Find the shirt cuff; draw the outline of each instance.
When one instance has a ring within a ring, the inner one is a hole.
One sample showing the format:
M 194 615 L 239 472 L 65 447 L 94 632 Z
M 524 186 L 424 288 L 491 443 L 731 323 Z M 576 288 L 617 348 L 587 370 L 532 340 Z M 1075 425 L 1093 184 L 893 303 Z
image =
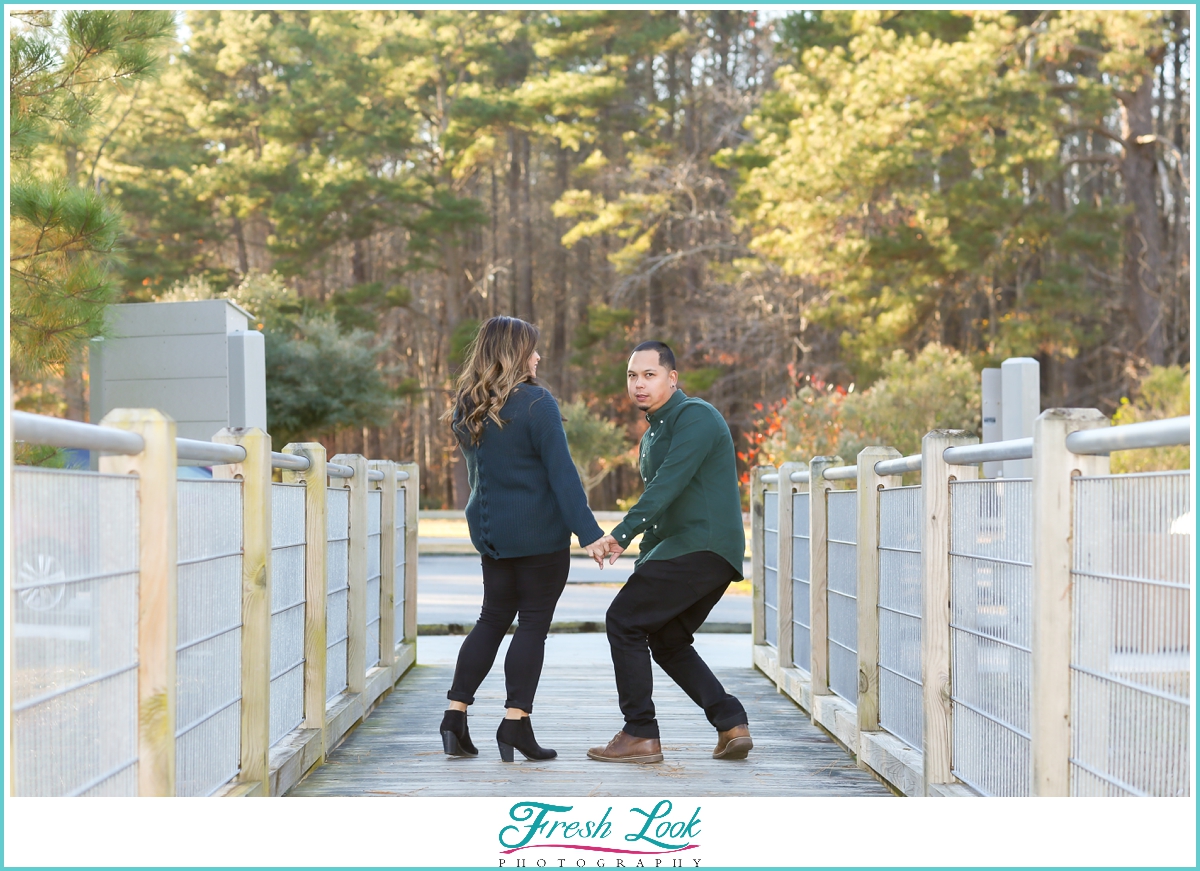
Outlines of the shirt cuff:
M 637 533 L 630 525 L 623 521 L 614 528 L 610 534 L 614 537 L 620 547 L 626 550 Z

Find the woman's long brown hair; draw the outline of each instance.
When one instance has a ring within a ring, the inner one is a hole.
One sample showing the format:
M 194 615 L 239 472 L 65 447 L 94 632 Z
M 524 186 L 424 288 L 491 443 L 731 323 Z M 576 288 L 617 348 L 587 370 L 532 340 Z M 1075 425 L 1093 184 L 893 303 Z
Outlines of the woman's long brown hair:
M 517 318 L 498 316 L 485 321 L 468 349 L 463 369 L 457 380 L 454 404 L 442 418 L 452 420 L 456 436 L 463 442 L 468 436 L 473 444 L 478 444 L 482 436 L 486 420 L 490 418 L 500 428 L 504 423 L 499 413 L 518 384 L 535 382 L 529 367 L 529 359 L 536 349 L 540 334 L 538 327 Z

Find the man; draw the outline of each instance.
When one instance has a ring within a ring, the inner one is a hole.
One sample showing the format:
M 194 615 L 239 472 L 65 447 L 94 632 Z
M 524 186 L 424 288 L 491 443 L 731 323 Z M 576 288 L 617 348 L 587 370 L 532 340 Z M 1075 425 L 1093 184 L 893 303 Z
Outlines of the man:
M 729 428 L 714 406 L 680 391 L 674 355 L 665 343 L 654 341 L 638 344 L 628 362 L 627 391 L 649 423 L 640 446 L 640 470 L 645 483 L 644 494 L 606 539 L 612 563 L 638 533 L 643 534 L 637 566 L 607 611 L 606 626 L 625 726 L 606 746 L 589 749 L 588 758 L 604 762 L 650 763 L 663 761 L 653 700 L 651 657 L 702 708 L 719 735 L 713 758 L 743 759 L 753 746 L 744 707 L 720 683 L 692 646 L 693 635 L 732 581 L 740 578 L 745 545 L 734 447 Z

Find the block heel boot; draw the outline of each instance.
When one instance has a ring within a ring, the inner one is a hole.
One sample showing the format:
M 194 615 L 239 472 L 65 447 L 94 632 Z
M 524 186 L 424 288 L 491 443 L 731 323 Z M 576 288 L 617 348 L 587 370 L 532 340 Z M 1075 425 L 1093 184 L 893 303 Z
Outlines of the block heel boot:
M 466 712 L 446 709 L 440 728 L 445 753 L 450 756 L 459 757 L 473 757 L 478 755 L 478 751 L 471 740 L 468 729 Z
M 529 717 L 522 717 L 518 719 L 503 719 L 499 727 L 496 736 L 500 754 L 503 761 L 508 762 L 514 761 L 514 748 L 520 751 L 529 760 L 547 760 L 558 756 L 555 750 L 538 746 Z

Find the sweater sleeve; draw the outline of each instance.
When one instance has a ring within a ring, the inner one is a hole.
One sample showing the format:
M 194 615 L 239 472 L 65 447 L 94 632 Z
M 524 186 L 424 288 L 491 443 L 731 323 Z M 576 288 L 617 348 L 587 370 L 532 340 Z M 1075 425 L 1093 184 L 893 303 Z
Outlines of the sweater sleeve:
M 685 410 L 679 414 L 672 433 L 670 446 L 666 456 L 653 477 L 647 484 L 641 497 L 611 533 L 621 547 L 626 547 L 637 534 L 653 528 L 653 523 L 670 504 L 681 495 L 700 467 L 713 445 L 715 431 L 710 415 L 698 408 L 693 411 Z
M 546 470 L 552 491 L 567 526 L 577 535 L 581 547 L 591 543 L 604 536 L 587 504 L 587 499 L 577 470 L 571 458 L 559 407 L 547 390 L 535 397 L 530 406 L 530 419 L 532 440 Z

